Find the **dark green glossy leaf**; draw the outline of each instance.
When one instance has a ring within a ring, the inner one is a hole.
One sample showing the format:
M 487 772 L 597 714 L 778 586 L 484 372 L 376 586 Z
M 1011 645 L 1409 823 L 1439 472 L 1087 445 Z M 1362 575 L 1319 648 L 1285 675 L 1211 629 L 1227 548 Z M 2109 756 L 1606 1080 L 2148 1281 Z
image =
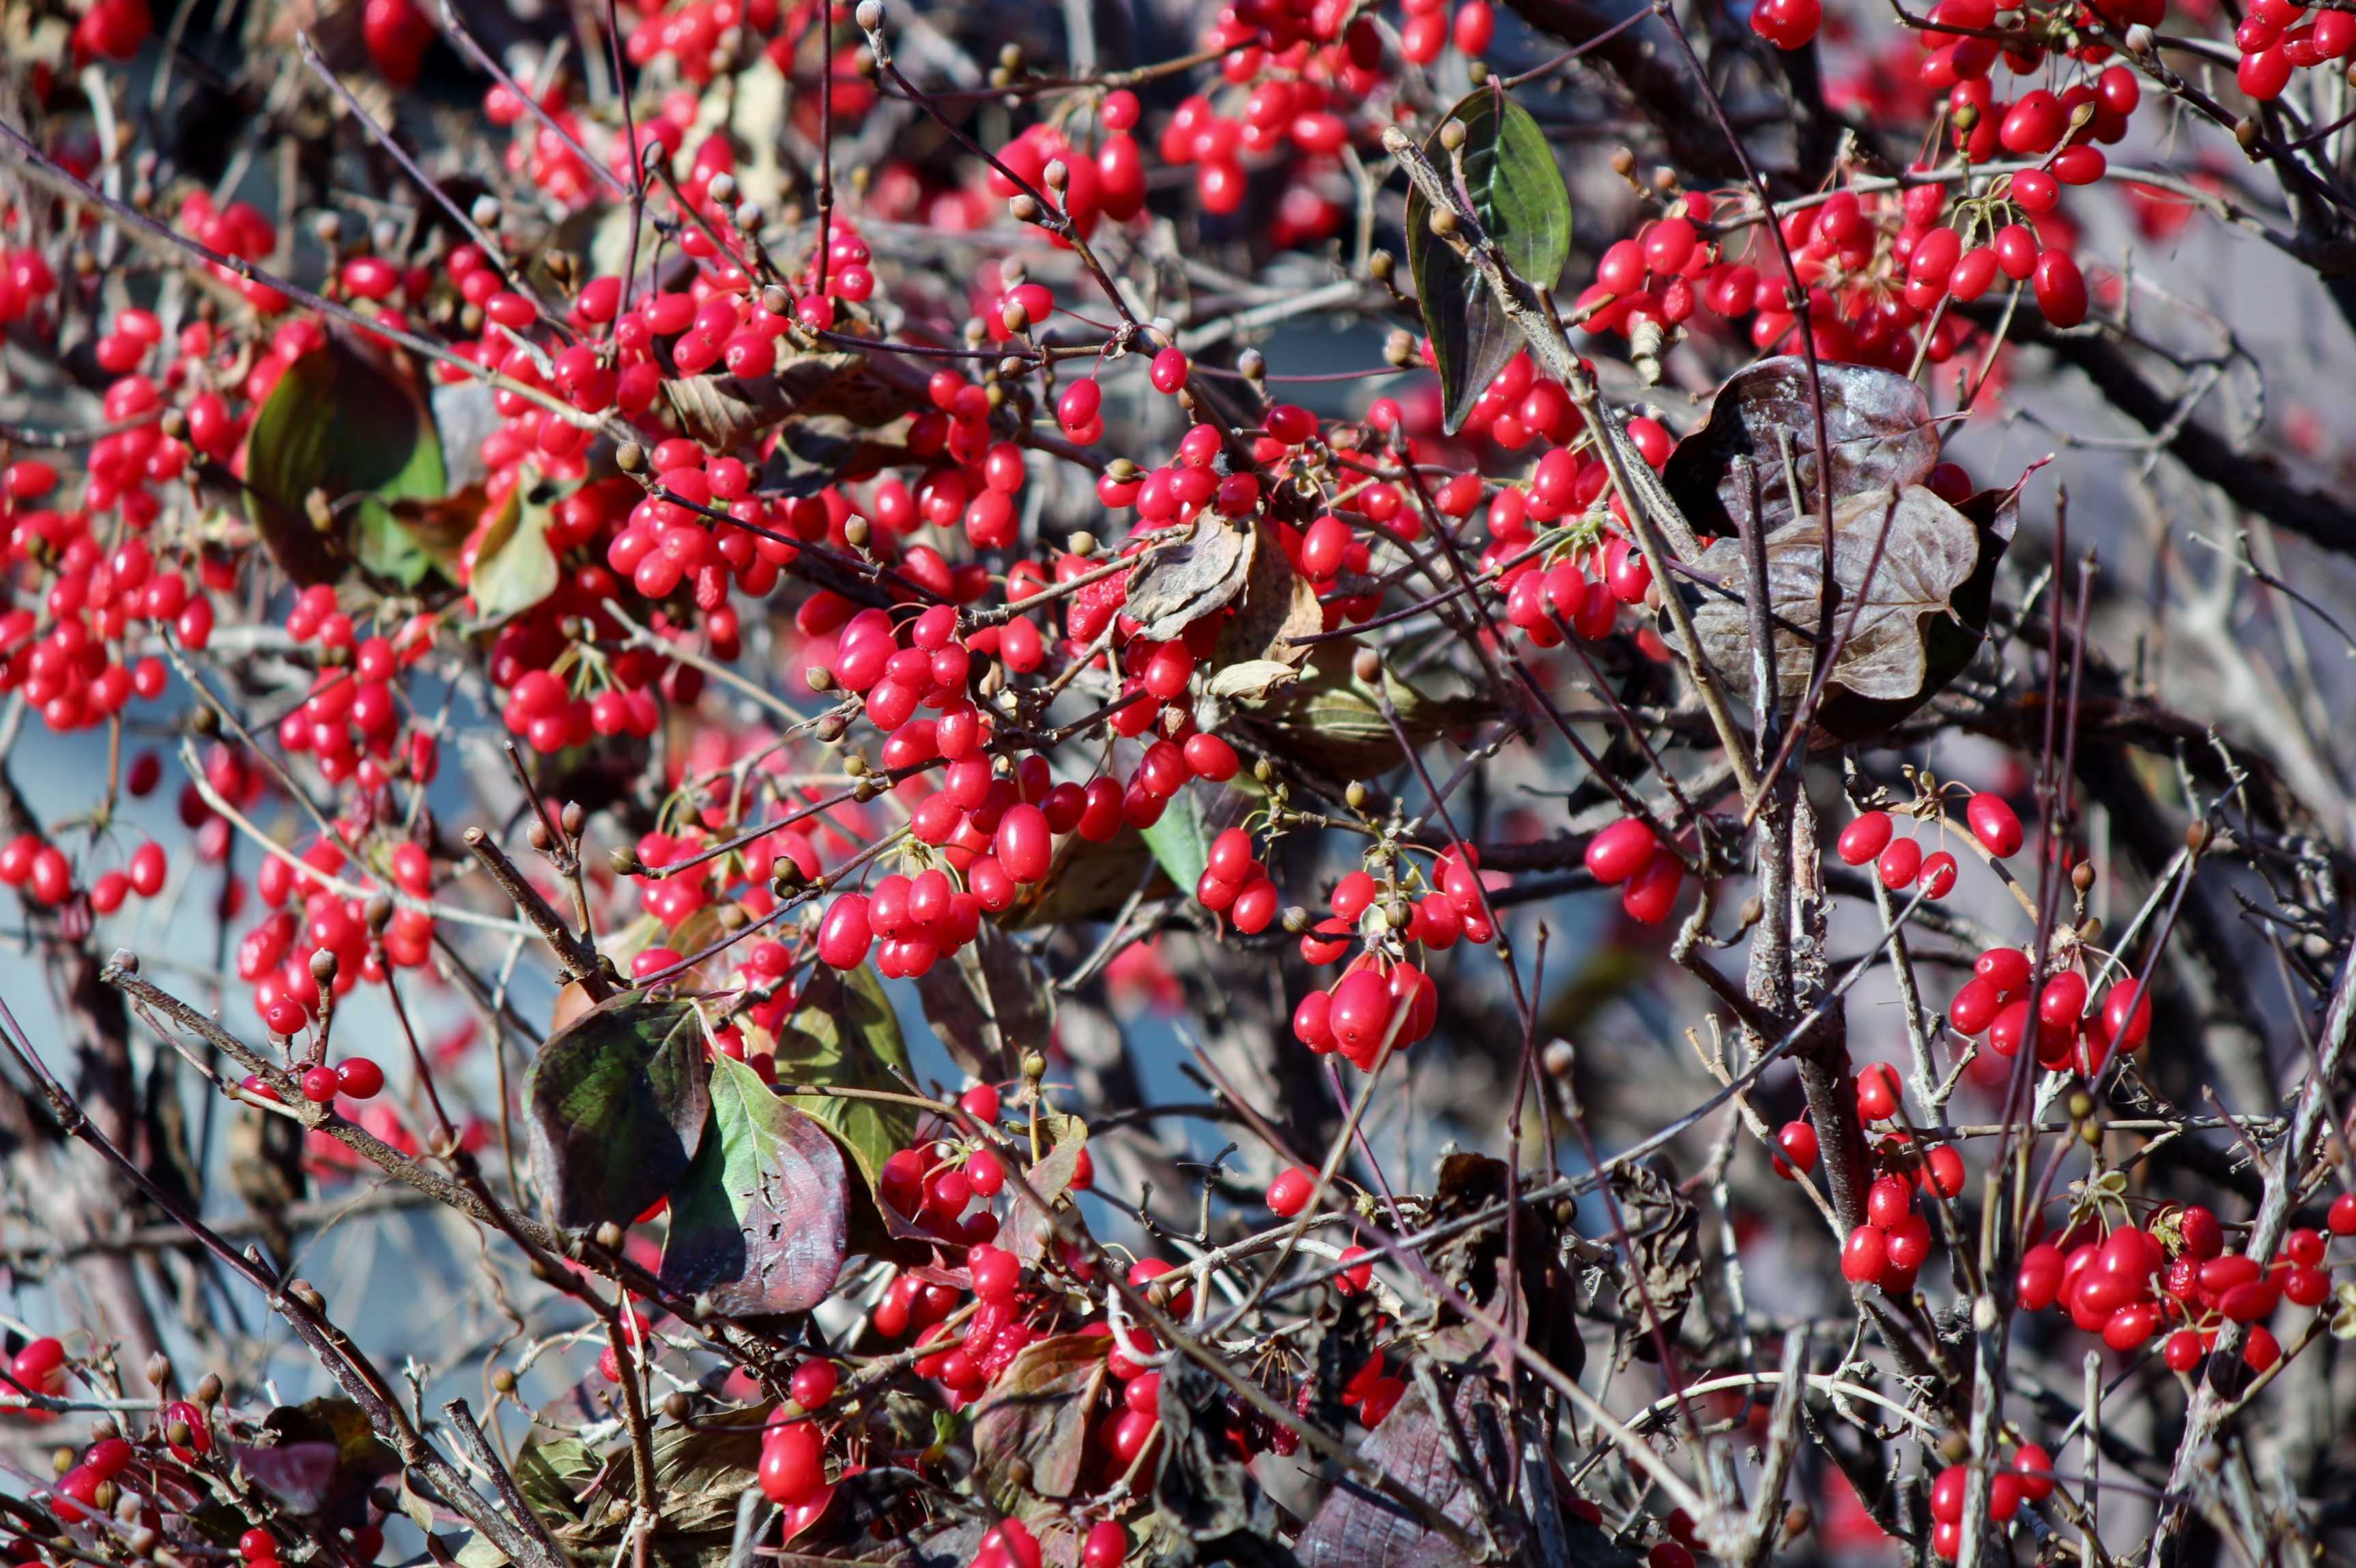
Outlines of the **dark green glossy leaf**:
M 1534 118 L 1493 84 L 1474 91 L 1454 107 L 1448 118 L 1464 126 L 1461 194 L 1513 272 L 1540 289 L 1552 289 L 1569 259 L 1572 213 L 1567 187 L 1543 132 Z M 1410 190 L 1406 224 L 1407 249 L 1420 309 L 1442 384 L 1445 432 L 1453 434 L 1483 391 L 1521 347 L 1523 338 L 1477 271 L 1430 229 L 1430 207 L 1419 191 Z M 1453 159 L 1434 133 L 1423 150 L 1444 177 L 1453 179 Z
M 702 1142 L 710 1099 L 702 1032 L 692 1003 L 653 999 L 633 993 L 607 999 L 550 1035 L 527 1074 L 524 1091 L 533 1176 L 559 1225 L 629 1224 L 678 1186 Z
M 776 1069 L 782 1083 L 906 1093 L 906 1085 L 898 1075 L 909 1072 L 907 1052 L 895 1015 L 872 967 L 862 966 L 846 978 L 820 965 L 806 986 L 798 1004 L 778 1029 Z M 796 1099 L 797 1105 L 825 1125 L 851 1153 L 872 1191 L 885 1160 L 915 1140 L 916 1119 L 913 1108 L 890 1102 L 812 1095 Z
M 367 543 L 371 569 L 422 578 L 433 560 L 424 552 L 400 549 L 387 537 L 402 528 L 385 503 L 438 498 L 446 489 L 443 452 L 433 420 L 411 376 L 382 353 L 339 336 L 289 366 L 257 415 L 246 440 L 247 514 L 277 563 L 298 583 L 332 582 L 342 575 L 348 539 Z M 309 514 L 305 500 L 316 489 L 333 506 L 354 496 L 366 497 L 349 511 L 339 509 L 333 536 L 322 534 Z
M 672 1196 L 669 1227 L 661 1264 L 662 1281 L 683 1294 L 708 1293 L 719 1310 L 736 1315 L 806 1312 L 828 1296 L 846 1256 L 847 1175 L 841 1150 L 819 1122 L 785 1104 L 750 1066 L 723 1054 L 712 1064 L 711 1120 L 697 1157 Z

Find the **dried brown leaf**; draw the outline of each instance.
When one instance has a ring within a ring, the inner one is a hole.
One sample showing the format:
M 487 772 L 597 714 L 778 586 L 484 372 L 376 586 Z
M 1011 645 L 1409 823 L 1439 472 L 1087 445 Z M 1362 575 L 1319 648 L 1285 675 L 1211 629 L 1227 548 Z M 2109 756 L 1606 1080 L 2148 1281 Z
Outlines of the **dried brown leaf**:
M 1790 356 L 1766 359 L 1735 375 L 1719 390 L 1706 422 L 1678 444 L 1661 477 L 1698 534 L 1735 536 L 1751 503 L 1736 459 L 1746 460 L 1755 477 L 1759 515 L 1770 537 L 1795 516 L 1783 454 L 1787 444 L 1799 475 L 1802 513 L 1816 510 L 1817 461 L 1815 453 L 1815 419 L 1804 360 Z M 1820 365 L 1835 501 L 1858 493 L 1920 484 L 1939 460 L 1939 439 L 1923 389 L 1907 377 L 1870 366 L 1826 363 Z
M 1924 624 L 1927 617 L 1954 615 L 1954 594 L 1973 577 L 1980 560 L 1981 536 L 1969 518 L 1922 485 L 1844 496 L 1835 507 L 1834 575 L 1841 594 L 1833 619 L 1833 635 L 1854 625 L 1826 683 L 1869 699 L 1903 699 L 1922 694 L 1929 674 Z M 1807 691 L 1822 593 L 1822 528 L 1812 514 L 1771 533 L 1765 546 L 1770 603 L 1774 615 L 1775 683 L 1779 709 L 1792 711 Z M 1692 610 L 1696 634 L 1703 651 L 1746 709 L 1753 688 L 1751 613 L 1743 600 L 1712 592 L 1701 598 Z M 1696 561 L 1697 571 L 1737 590 L 1749 581 L 1742 544 L 1722 537 Z M 1673 628 L 1664 637 L 1678 646 Z
M 1179 635 L 1195 622 L 1236 601 L 1244 589 L 1259 549 L 1257 532 L 1235 528 L 1213 517 L 1199 520 L 1191 537 L 1158 548 L 1129 575 L 1125 612 L 1141 623 L 1145 638 L 1165 642 Z
M 862 429 L 873 429 L 890 422 L 914 407 L 910 393 L 876 374 L 864 356 L 849 352 L 796 354 L 780 340 L 776 370 L 769 376 L 697 375 L 666 381 L 664 389 L 686 433 L 718 453 L 733 450 L 746 439 L 797 416 L 838 415 Z

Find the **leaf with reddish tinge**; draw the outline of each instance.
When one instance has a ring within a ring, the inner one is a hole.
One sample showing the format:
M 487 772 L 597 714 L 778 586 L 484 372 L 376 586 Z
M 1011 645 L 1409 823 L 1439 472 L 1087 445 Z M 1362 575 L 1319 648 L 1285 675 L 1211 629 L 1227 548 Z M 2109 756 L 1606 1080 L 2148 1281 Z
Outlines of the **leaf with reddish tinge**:
M 708 1070 L 701 1025 L 693 1004 L 627 993 L 603 1002 L 549 1036 L 527 1072 L 524 1093 L 533 1179 L 559 1225 L 629 1224 L 674 1189 L 701 1145 L 709 1105 Z
M 1111 1342 L 1107 1337 L 1066 1334 L 1037 1340 L 1019 1352 L 973 1410 L 972 1436 L 977 1474 L 986 1494 L 1006 1506 L 1023 1489 L 1044 1498 L 1066 1499 L 1077 1493 L 1085 1467 L 1092 1418 L 1108 1378 L 1107 1353 Z M 1010 1472 L 1018 1458 L 1029 1466 L 1028 1482 L 1017 1488 Z
M 1023 1174 L 1039 1204 L 1016 1193 L 998 1244 L 1027 1262 L 1043 1256 L 1055 1231 L 1048 1212 L 1071 1189 L 1087 1140 L 1087 1126 L 1076 1118 L 1066 1118 L 1053 1149 Z
M 783 1103 L 750 1066 L 723 1054 L 712 1063 L 711 1120 L 696 1159 L 674 1191 L 660 1273 L 663 1283 L 683 1295 L 707 1293 L 717 1309 L 734 1315 L 806 1312 L 829 1296 L 846 1259 L 847 1173 L 841 1149 L 820 1124 Z

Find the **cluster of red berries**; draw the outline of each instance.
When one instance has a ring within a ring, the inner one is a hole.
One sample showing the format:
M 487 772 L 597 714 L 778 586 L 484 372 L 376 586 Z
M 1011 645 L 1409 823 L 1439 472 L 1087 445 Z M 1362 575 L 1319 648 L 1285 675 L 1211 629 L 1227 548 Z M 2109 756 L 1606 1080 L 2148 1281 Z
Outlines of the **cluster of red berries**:
M 791 1413 L 782 1405 L 765 1426 L 756 1478 L 765 1497 L 786 1511 L 783 1540 L 790 1541 L 819 1520 L 830 1506 L 836 1483 L 828 1479 L 824 1439 L 816 1419 L 833 1400 L 839 1385 L 839 1371 L 830 1360 L 811 1359 L 798 1365 L 789 1378 L 788 1392 L 794 1409 Z
M 2040 1065 L 2055 1072 L 2074 1072 L 2090 1078 L 2099 1072 L 2114 1050 L 2134 1051 L 2147 1040 L 2153 1012 L 2147 986 L 2132 977 L 2115 983 L 2090 1008 L 2091 990 L 2086 976 L 2068 968 L 2047 975 L 2037 989 L 2033 1027 L 2030 1013 L 2033 970 L 2029 955 L 2018 947 L 1987 949 L 1976 960 L 1974 977 L 1959 989 L 1950 1007 L 1950 1023 L 1967 1037 L 1985 1035 L 1995 1052 L 2008 1059 L 2029 1042 Z
M 2348 58 L 2356 48 L 2356 14 L 2331 8 L 2319 9 L 2308 20 L 2308 6 L 2296 0 L 2257 0 L 2235 28 L 2233 40 L 2242 55 L 2236 69 L 2236 81 L 2245 94 L 2262 102 L 2281 97 L 2295 69 L 2312 69 Z
M 887 1208 L 921 1229 L 941 1246 L 971 1248 L 995 1242 L 1001 1220 L 986 1205 L 1002 1190 L 1006 1172 L 1001 1156 L 985 1141 L 947 1136 L 897 1151 L 884 1163 L 877 1182 L 878 1196 Z M 996 1088 L 984 1084 L 967 1090 L 959 1098 L 960 1110 L 984 1126 L 996 1125 L 1001 1099 Z M 910 1319 L 903 1315 L 895 1327 L 879 1315 L 878 1327 L 893 1338 L 905 1331 Z M 926 1307 L 904 1293 L 903 1303 L 923 1326 Z M 925 1285 L 914 1274 L 902 1275 L 894 1288 Z M 971 1213 L 967 1212 L 977 1199 L 984 1205 Z
M 1124 223 L 1142 211 L 1147 192 L 1143 155 L 1132 134 L 1142 112 L 1136 96 L 1124 89 L 1105 95 L 1097 115 L 1106 133 L 1093 155 L 1073 144 L 1063 132 L 1044 123 L 1032 125 L 998 150 L 998 162 L 1023 182 L 1021 187 L 994 166 L 985 177 L 990 193 L 1002 200 L 1014 197 L 1023 187 L 1049 193 L 1083 239 L 1092 234 L 1099 217 Z M 1050 165 L 1061 165 L 1058 176 L 1049 176 Z
M 2282 1345 L 2265 1322 L 2286 1301 L 2307 1309 L 2321 1307 L 2332 1295 L 2326 1234 L 2310 1227 L 2292 1230 L 2271 1260 L 2228 1251 L 2226 1229 L 2206 1207 L 2195 1205 L 2164 1210 L 2147 1229 L 2121 1223 L 2106 1233 L 2091 1222 L 2030 1246 L 2022 1255 L 2016 1283 L 2018 1305 L 2032 1313 L 2058 1306 L 2082 1331 L 2099 1334 L 2114 1351 L 2132 1350 L 2174 1323 L 2162 1352 L 2169 1366 L 2181 1374 L 2194 1371 L 2226 1324 L 2249 1325 L 2242 1355 L 2251 1369 L 2263 1371 L 2279 1359 Z M 2332 1235 L 2356 1234 L 2356 1195 L 2341 1195 L 2329 1210 L 2329 1227 Z
M 135 533 L 109 547 L 93 526 L 93 513 L 116 507 L 134 529 L 152 522 L 160 504 L 144 486 L 175 478 L 186 464 L 189 446 L 165 437 L 146 416 L 157 412 L 159 393 L 153 383 L 135 374 L 114 382 L 107 401 L 134 424 L 93 443 L 81 506 L 69 513 L 37 505 L 58 486 L 56 468 L 40 459 L 21 459 L 0 469 L 0 515 L 11 562 L 43 561 L 51 577 L 44 602 L 48 625 L 31 609 L 17 607 L 0 614 L 0 690 L 20 691 L 51 730 L 64 731 L 93 726 L 122 712 L 134 697 L 151 701 L 164 694 L 168 674 L 161 657 L 133 656 L 123 645 L 148 626 L 169 627 L 186 646 L 200 647 L 209 641 L 215 617 L 210 602 L 178 571 L 158 569 L 148 544 Z
M 1840 1264 L 1843 1276 L 1853 1284 L 1876 1284 L 1886 1293 L 1902 1298 L 1912 1292 L 1918 1271 L 1930 1255 L 1933 1239 L 1928 1218 L 1914 1209 L 1914 1187 L 1901 1176 L 1884 1175 L 1876 1179 L 1868 1191 L 1867 1220 L 1852 1230 L 1844 1243 Z
M 260 208 L 245 201 L 233 201 L 217 208 L 209 192 L 200 187 L 190 190 L 177 214 L 178 227 L 205 247 L 235 261 L 264 262 L 277 248 L 277 227 Z M 236 267 L 209 261 L 207 268 L 218 281 L 236 291 L 261 315 L 267 317 L 285 313 L 293 302 L 274 286 L 243 274 Z
M 1883 886 L 1896 892 L 1919 884 L 1925 897 L 1942 899 L 1953 889 L 1960 870 L 1954 855 L 1943 849 L 1925 856 L 1918 837 L 1896 837 L 1894 821 L 1888 811 L 1869 811 L 1850 821 L 1836 840 L 1836 853 L 1844 863 L 1853 866 L 1872 863 Z
M 237 973 L 253 985 L 254 1009 L 272 1032 L 291 1037 L 319 1015 L 321 987 L 340 998 L 360 983 L 381 984 L 386 975 L 377 949 L 396 968 L 419 968 L 431 954 L 433 917 L 421 908 L 394 908 L 380 936 L 373 941 L 364 899 L 345 896 L 317 879 L 338 874 L 348 859 L 340 845 L 321 838 L 294 859 L 273 855 L 256 875 L 256 891 L 273 912 L 241 937 L 236 955 Z M 411 898 L 423 899 L 430 890 L 430 859 L 421 845 L 406 842 L 396 846 L 389 858 L 393 884 Z M 299 907 L 284 907 L 300 893 Z
M 1360 1069 L 1372 1072 L 1387 1051 L 1404 1051 L 1427 1036 L 1438 1015 L 1438 988 L 1422 968 L 1405 959 L 1388 961 L 1369 953 L 1355 960 L 1329 989 L 1309 991 L 1296 1007 L 1292 1020 L 1295 1036 L 1314 1053 L 1339 1053 Z
M 2011 1467 L 1997 1470 L 1990 1477 L 1987 1515 L 1992 1523 L 2004 1525 L 2015 1518 L 2023 1503 L 2041 1502 L 2051 1496 L 2055 1486 L 2051 1455 L 2040 1445 L 2023 1443 L 2017 1450 Z M 1929 1506 L 1933 1525 L 1933 1552 L 1943 1560 L 1954 1561 L 1959 1552 L 1968 1471 L 1965 1466 L 1949 1466 L 1933 1479 Z
M 1674 850 L 1660 843 L 1651 826 L 1637 818 L 1626 817 L 1599 832 L 1589 843 L 1583 854 L 1584 866 L 1601 886 L 1621 888 L 1623 912 L 1641 923 L 1659 923 L 1670 914 L 1682 883 L 1684 865 Z
M 1280 912 L 1280 894 L 1253 849 L 1250 835 L 1244 829 L 1231 827 L 1215 837 L 1207 854 L 1205 867 L 1194 891 L 1197 901 L 1205 909 L 1226 916 L 1238 932 L 1252 935 L 1267 929 Z

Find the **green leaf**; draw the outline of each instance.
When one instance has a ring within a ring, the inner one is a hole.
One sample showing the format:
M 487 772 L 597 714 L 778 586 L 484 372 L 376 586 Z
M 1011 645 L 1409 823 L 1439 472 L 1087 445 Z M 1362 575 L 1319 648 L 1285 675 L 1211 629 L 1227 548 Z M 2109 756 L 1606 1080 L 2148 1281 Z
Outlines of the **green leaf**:
M 582 1440 L 569 1436 L 544 1440 L 537 1430 L 527 1438 L 514 1466 L 519 1492 L 539 1518 L 552 1525 L 573 1521 L 580 1516 L 579 1494 L 586 1481 L 602 1468 L 597 1456 Z
M 394 548 L 387 539 L 402 528 L 385 503 L 440 497 L 446 483 L 443 451 L 432 418 L 412 377 L 380 352 L 340 336 L 288 366 L 257 415 L 247 437 L 245 505 L 249 517 L 282 570 L 301 585 L 334 581 L 342 575 L 345 556 L 313 523 L 305 500 L 316 489 L 333 505 L 354 496 L 368 497 L 348 514 L 339 507 L 336 538 L 377 558 L 369 566 L 394 575 L 414 570 L 420 581 L 432 560 Z
M 1182 789 L 1153 824 L 1139 830 L 1155 859 L 1177 887 L 1191 893 L 1207 868 L 1210 835 L 1204 817 L 1202 803 L 1193 788 Z
M 777 1033 L 776 1060 L 779 1080 L 820 1086 L 906 1093 L 906 1085 L 894 1072 L 908 1072 L 909 1061 L 895 1014 L 871 966 L 853 971 L 847 981 L 833 969 L 819 965 Z M 885 1160 L 915 1139 L 916 1115 L 913 1107 L 890 1102 L 811 1095 L 797 1103 L 833 1133 L 852 1157 L 873 1191 Z
M 678 1187 L 703 1140 L 710 1094 L 702 1032 L 694 1004 L 629 993 L 604 1001 L 552 1034 L 540 1049 L 523 1084 L 533 1177 L 560 1226 L 627 1225 Z
M 1340 781 L 1373 776 L 1404 763 L 1397 739 L 1381 709 L 1375 688 L 1358 680 L 1354 670 L 1357 642 L 1344 641 L 1317 645 L 1297 682 L 1279 689 L 1269 700 L 1239 708 L 1238 718 L 1274 753 Z M 1387 698 L 1409 742 L 1419 744 L 1483 721 L 1494 709 L 1467 688 L 1455 690 L 1410 686 L 1385 667 L 1381 695 Z
M 1494 83 L 1469 93 L 1448 116 L 1465 129 L 1459 193 L 1512 271 L 1539 289 L 1552 289 L 1569 259 L 1572 213 L 1568 191 L 1552 151 L 1536 120 Z M 1406 224 L 1407 247 L 1420 309 L 1443 388 L 1445 432 L 1454 433 L 1476 400 L 1522 345 L 1523 338 L 1477 271 L 1430 229 L 1430 206 L 1419 190 L 1410 190 Z M 1435 132 L 1423 151 L 1445 178 L 1454 181 L 1453 160 Z
M 539 604 L 556 590 L 562 574 L 558 560 L 545 536 L 552 512 L 547 505 L 526 499 L 520 485 L 509 496 L 477 549 L 468 582 L 480 622 L 489 625 Z
M 697 1157 L 674 1193 L 659 1276 L 681 1294 L 708 1293 L 718 1310 L 734 1315 L 807 1312 L 830 1294 L 845 1260 L 847 1177 L 841 1151 L 819 1123 L 784 1104 L 751 1066 L 723 1054 L 712 1062 L 710 1122 Z

